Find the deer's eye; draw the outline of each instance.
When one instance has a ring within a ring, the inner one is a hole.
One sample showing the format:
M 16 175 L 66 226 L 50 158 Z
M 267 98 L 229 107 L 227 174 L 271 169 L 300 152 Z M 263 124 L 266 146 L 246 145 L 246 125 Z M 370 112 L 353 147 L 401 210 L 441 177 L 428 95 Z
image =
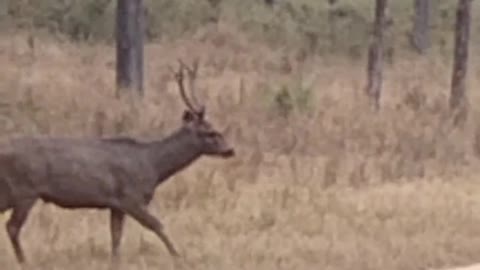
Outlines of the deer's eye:
M 211 131 L 213 132 L 206 132 L 204 135 L 209 138 L 213 138 L 219 135 L 218 134 L 218 133 Z

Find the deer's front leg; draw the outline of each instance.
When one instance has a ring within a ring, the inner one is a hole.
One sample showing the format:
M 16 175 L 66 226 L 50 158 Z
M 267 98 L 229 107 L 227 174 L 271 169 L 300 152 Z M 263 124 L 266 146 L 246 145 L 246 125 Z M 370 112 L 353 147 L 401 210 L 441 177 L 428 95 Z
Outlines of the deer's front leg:
M 163 226 L 159 220 L 148 212 L 145 205 L 136 204 L 131 201 L 123 200 L 120 204 L 120 209 L 125 213 L 129 215 L 136 220 L 143 226 L 153 231 L 162 241 L 165 245 L 170 254 L 175 257 L 179 256 L 179 254 L 174 247 L 172 243 L 163 230 Z

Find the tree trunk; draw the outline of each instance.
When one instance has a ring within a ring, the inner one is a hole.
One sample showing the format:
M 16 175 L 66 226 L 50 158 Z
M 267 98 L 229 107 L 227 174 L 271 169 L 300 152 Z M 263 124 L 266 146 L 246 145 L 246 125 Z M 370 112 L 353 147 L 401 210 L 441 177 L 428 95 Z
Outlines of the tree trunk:
M 336 23 L 336 19 L 337 17 L 336 12 L 337 0 L 329 0 L 328 3 L 328 23 L 329 31 L 328 36 L 329 34 L 329 39 L 332 51 L 335 49 L 337 37 L 336 32 L 337 34 Z
M 117 0 L 116 28 L 116 45 L 117 55 L 116 74 L 117 94 L 125 89 L 136 90 L 142 97 L 143 93 L 143 50 L 144 28 L 144 17 L 142 0 Z
M 421 54 L 423 54 L 427 51 L 430 46 L 430 31 L 429 27 L 431 7 L 431 0 L 414 0 L 415 13 L 414 16 L 413 28 L 411 38 L 411 43 L 413 47 Z
M 375 18 L 373 30 L 373 36 L 370 43 L 368 54 L 367 77 L 367 81 L 366 92 L 373 102 L 376 109 L 379 109 L 379 102 L 381 94 L 383 70 L 384 46 L 384 33 L 386 26 L 386 9 L 388 0 L 376 0 L 375 14 Z
M 273 7 L 276 3 L 278 1 L 274 0 L 264 0 L 264 3 L 268 6 Z
M 466 90 L 465 80 L 467 72 L 468 52 L 468 47 L 470 32 L 470 14 L 471 0 L 459 0 L 457 8 L 456 19 L 454 54 L 454 61 L 451 85 L 450 106 L 451 109 L 458 109 L 465 110 L 466 100 L 465 94 Z

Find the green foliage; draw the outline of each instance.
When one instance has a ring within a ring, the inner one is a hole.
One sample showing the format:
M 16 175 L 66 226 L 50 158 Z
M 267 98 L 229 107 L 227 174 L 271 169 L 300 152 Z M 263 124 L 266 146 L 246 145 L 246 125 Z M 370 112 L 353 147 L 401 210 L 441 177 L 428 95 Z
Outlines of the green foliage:
M 277 116 L 287 118 L 295 113 L 300 113 L 302 114 L 311 112 L 313 108 L 314 99 L 314 92 L 312 88 L 304 86 L 301 80 L 294 80 L 289 84 L 284 84 L 275 87 L 269 86 L 263 89 L 264 97 L 271 111 Z
M 214 24 L 220 21 L 230 24 L 247 33 L 254 39 L 266 42 L 273 47 L 286 47 L 303 50 L 309 53 L 321 54 L 344 53 L 357 57 L 364 52 L 367 45 L 374 11 L 374 1 L 360 0 L 341 0 L 331 8 L 326 1 L 306 0 L 288 0 L 280 1 L 273 8 L 257 0 L 144 0 L 146 19 L 146 33 L 148 39 L 175 39 L 192 33 L 208 24 Z M 87 40 L 92 41 L 111 41 L 114 33 L 114 27 L 116 0 L 0 0 L 0 20 L 3 30 L 29 27 L 46 30 L 51 33 L 63 35 L 77 41 Z M 444 0 L 437 0 L 433 6 L 431 23 L 433 44 L 442 49 L 451 47 L 456 2 Z M 388 41 L 391 47 L 408 47 L 408 33 L 411 27 L 411 17 L 413 13 L 413 3 L 409 1 L 391 1 L 388 9 L 393 23 L 389 29 Z M 471 31 L 478 31 L 478 27 L 473 26 Z M 479 5 L 474 3 L 473 8 L 478 9 Z M 474 32 L 471 37 L 475 38 Z
M 184 0 L 180 1 L 162 0 L 149 0 L 144 2 L 146 9 L 146 25 L 147 36 L 149 39 L 164 38 L 177 38 L 189 33 L 210 22 L 213 21 L 216 16 L 215 9 L 212 9 L 208 1 L 204 0 Z
M 74 1 L 50 0 L 34 1 L 30 0 L 19 1 L 15 0 L 3 0 L 0 5 L 5 6 L 6 13 L 3 16 L 2 20 L 7 22 L 10 27 L 22 28 L 45 29 L 51 33 L 64 35 L 74 40 L 107 39 L 112 36 L 112 24 L 110 21 L 113 19 L 111 9 L 113 1 L 107 0 L 96 1 L 94 0 Z

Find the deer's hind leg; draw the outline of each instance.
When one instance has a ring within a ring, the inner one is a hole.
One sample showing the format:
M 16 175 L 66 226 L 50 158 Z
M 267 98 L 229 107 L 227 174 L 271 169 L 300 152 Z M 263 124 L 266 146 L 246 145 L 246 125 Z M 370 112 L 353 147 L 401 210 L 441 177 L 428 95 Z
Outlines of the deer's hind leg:
M 115 209 L 111 209 L 110 212 L 110 219 L 111 241 L 111 246 L 112 258 L 115 262 L 116 261 L 118 260 L 119 252 L 119 248 L 121 241 L 123 231 L 124 219 L 125 214 L 121 211 Z
M 24 263 L 25 259 L 24 252 L 19 240 L 20 231 L 26 220 L 30 211 L 35 203 L 36 199 L 34 198 L 27 198 L 29 199 L 24 199 L 15 203 L 12 209 L 12 212 L 10 218 L 7 222 L 6 227 L 7 232 L 14 250 L 18 263 Z

